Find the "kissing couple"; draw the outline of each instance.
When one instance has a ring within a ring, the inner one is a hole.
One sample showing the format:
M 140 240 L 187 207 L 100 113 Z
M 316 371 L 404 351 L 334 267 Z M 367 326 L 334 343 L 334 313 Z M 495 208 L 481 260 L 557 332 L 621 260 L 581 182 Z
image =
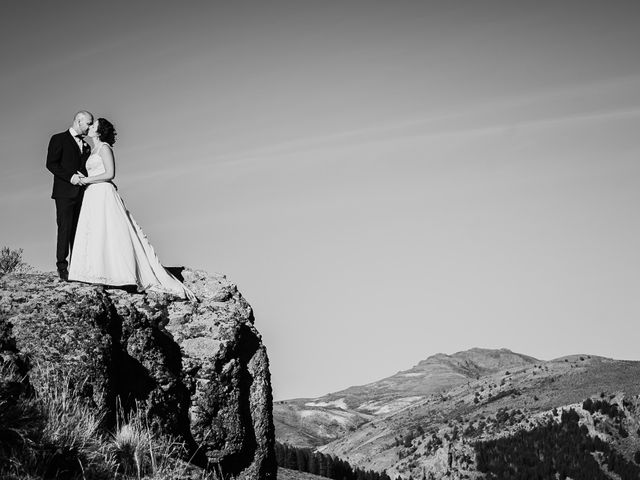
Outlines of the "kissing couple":
M 84 110 L 77 112 L 70 128 L 51 137 L 48 148 L 46 167 L 54 176 L 52 197 L 55 201 L 57 226 L 57 268 L 60 279 L 112 286 L 135 286 L 140 291 L 152 291 L 171 294 L 186 300 L 196 300 L 195 295 L 179 280 L 162 266 L 147 238 L 126 208 L 112 181 L 115 176 L 115 157 L 113 149 L 116 133 L 113 123 L 103 117 L 96 120 L 90 112 Z M 91 148 L 85 140 L 86 136 L 91 140 Z

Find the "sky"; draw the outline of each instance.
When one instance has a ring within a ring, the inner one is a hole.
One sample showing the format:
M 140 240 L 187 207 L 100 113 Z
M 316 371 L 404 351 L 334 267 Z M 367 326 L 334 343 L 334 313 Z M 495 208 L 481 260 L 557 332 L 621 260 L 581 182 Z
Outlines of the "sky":
M 24 250 L 25 261 L 42 271 L 55 269 L 55 208 L 51 196 L 52 175 L 44 168 L 49 136 L 67 129 L 79 108 L 109 119 L 117 126 L 116 182 L 127 206 L 147 235 L 163 263 L 224 273 L 250 302 L 269 355 L 275 399 L 312 397 L 383 378 L 440 352 L 449 354 L 474 347 L 505 348 L 546 360 L 578 352 L 640 361 L 637 339 L 640 334 L 640 56 L 640 7 L 636 1 L 322 1 L 316 0 L 63 3 L 24 1 L 7 4 L 0 19 L 0 244 Z

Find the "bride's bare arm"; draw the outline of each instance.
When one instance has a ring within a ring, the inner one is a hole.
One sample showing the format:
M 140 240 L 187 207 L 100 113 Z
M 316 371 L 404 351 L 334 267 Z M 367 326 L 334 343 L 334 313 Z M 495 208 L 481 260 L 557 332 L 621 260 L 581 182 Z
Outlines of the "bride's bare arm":
M 98 152 L 102 159 L 105 170 L 105 172 L 101 174 L 84 178 L 82 180 L 82 184 L 87 184 L 111 181 L 115 176 L 115 166 L 114 157 L 110 146 L 106 144 L 103 144 Z

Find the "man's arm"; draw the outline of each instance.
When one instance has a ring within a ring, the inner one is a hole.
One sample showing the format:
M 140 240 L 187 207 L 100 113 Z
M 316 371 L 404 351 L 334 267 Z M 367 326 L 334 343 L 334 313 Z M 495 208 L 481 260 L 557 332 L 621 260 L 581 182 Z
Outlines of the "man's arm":
M 60 137 L 57 135 L 53 135 L 49 143 L 46 164 L 46 168 L 55 176 L 70 183 L 77 184 L 77 179 L 74 183 L 72 177 L 74 177 L 76 172 L 69 171 L 62 166 L 62 143 Z

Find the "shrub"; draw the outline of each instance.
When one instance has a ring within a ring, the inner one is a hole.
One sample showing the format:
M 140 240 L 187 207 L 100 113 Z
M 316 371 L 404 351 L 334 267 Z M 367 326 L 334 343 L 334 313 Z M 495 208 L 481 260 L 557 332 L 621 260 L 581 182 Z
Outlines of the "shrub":
M 5 246 L 0 251 L 0 276 L 11 273 L 27 273 L 33 269 L 23 260 L 22 256 L 23 250 L 19 249 L 15 250 Z
M 593 414 L 598 411 L 605 415 L 607 415 L 612 419 L 621 419 L 625 416 L 624 412 L 620 410 L 616 404 L 610 404 L 605 400 L 599 400 L 593 401 L 590 397 L 583 402 L 583 409 Z

